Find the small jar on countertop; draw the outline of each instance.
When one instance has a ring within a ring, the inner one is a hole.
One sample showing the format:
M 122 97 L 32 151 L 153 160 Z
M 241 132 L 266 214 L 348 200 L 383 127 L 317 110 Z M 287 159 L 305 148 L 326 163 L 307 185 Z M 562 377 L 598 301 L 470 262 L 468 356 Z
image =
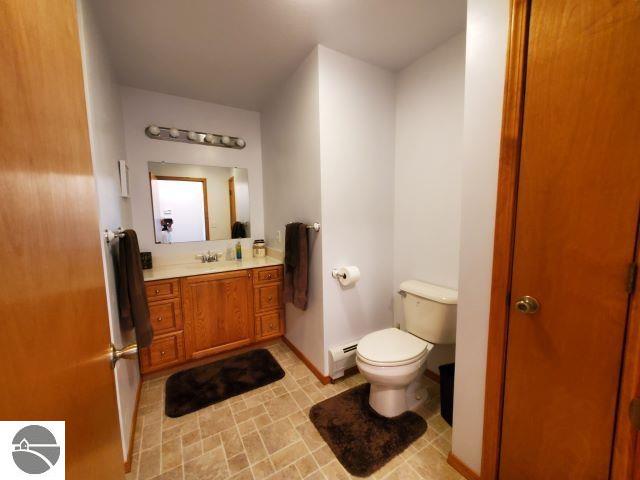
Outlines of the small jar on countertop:
M 253 246 L 253 256 L 256 257 L 265 257 L 266 255 L 266 250 L 265 241 L 262 239 L 258 239 L 254 241 Z

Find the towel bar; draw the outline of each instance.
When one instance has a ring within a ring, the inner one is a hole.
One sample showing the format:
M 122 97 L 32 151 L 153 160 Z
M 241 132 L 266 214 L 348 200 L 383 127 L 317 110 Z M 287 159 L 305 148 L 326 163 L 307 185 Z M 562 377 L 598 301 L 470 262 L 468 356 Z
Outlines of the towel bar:
M 104 236 L 108 244 L 116 238 L 121 238 L 124 236 L 124 232 L 122 228 L 118 228 L 116 231 L 112 231 L 108 229 L 107 228 L 104 232 Z
M 317 222 L 312 223 L 314 224 L 306 225 L 307 230 L 308 229 L 311 229 L 317 232 L 321 231 L 320 230 L 320 224 Z M 286 225 L 290 224 L 295 222 L 290 222 Z

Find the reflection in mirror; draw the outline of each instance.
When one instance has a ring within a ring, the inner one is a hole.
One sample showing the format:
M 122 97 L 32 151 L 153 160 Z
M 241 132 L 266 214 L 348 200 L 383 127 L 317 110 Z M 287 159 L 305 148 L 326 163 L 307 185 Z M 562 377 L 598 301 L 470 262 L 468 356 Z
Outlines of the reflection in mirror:
M 155 238 L 156 243 L 175 243 L 250 237 L 250 222 L 248 171 L 244 168 L 148 162 Z

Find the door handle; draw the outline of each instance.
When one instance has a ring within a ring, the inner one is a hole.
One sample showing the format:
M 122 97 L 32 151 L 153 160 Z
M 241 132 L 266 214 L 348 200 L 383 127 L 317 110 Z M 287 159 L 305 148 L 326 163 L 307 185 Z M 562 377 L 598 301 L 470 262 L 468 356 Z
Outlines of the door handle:
M 630 421 L 632 425 L 635 429 L 640 431 L 640 397 L 635 397 L 637 398 L 632 399 L 629 406 L 629 415 Z
M 138 351 L 138 347 L 137 343 L 131 344 L 121 349 L 117 349 L 111 342 L 110 349 L 111 365 L 114 369 L 116 364 L 121 358 L 128 359 L 133 359 L 137 357 Z
M 533 314 L 538 311 L 540 306 L 538 301 L 534 298 L 530 296 L 523 296 L 518 299 L 515 304 L 516 309 L 520 312 L 526 314 Z

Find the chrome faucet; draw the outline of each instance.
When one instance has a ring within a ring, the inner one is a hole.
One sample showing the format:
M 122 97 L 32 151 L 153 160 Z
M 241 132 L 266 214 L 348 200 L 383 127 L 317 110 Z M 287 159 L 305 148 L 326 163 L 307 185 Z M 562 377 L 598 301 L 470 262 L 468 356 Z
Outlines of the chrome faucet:
M 200 258 L 202 263 L 206 263 L 215 262 L 219 261 L 218 254 L 209 250 L 205 253 L 203 253 L 199 255 L 196 255 L 197 258 Z

